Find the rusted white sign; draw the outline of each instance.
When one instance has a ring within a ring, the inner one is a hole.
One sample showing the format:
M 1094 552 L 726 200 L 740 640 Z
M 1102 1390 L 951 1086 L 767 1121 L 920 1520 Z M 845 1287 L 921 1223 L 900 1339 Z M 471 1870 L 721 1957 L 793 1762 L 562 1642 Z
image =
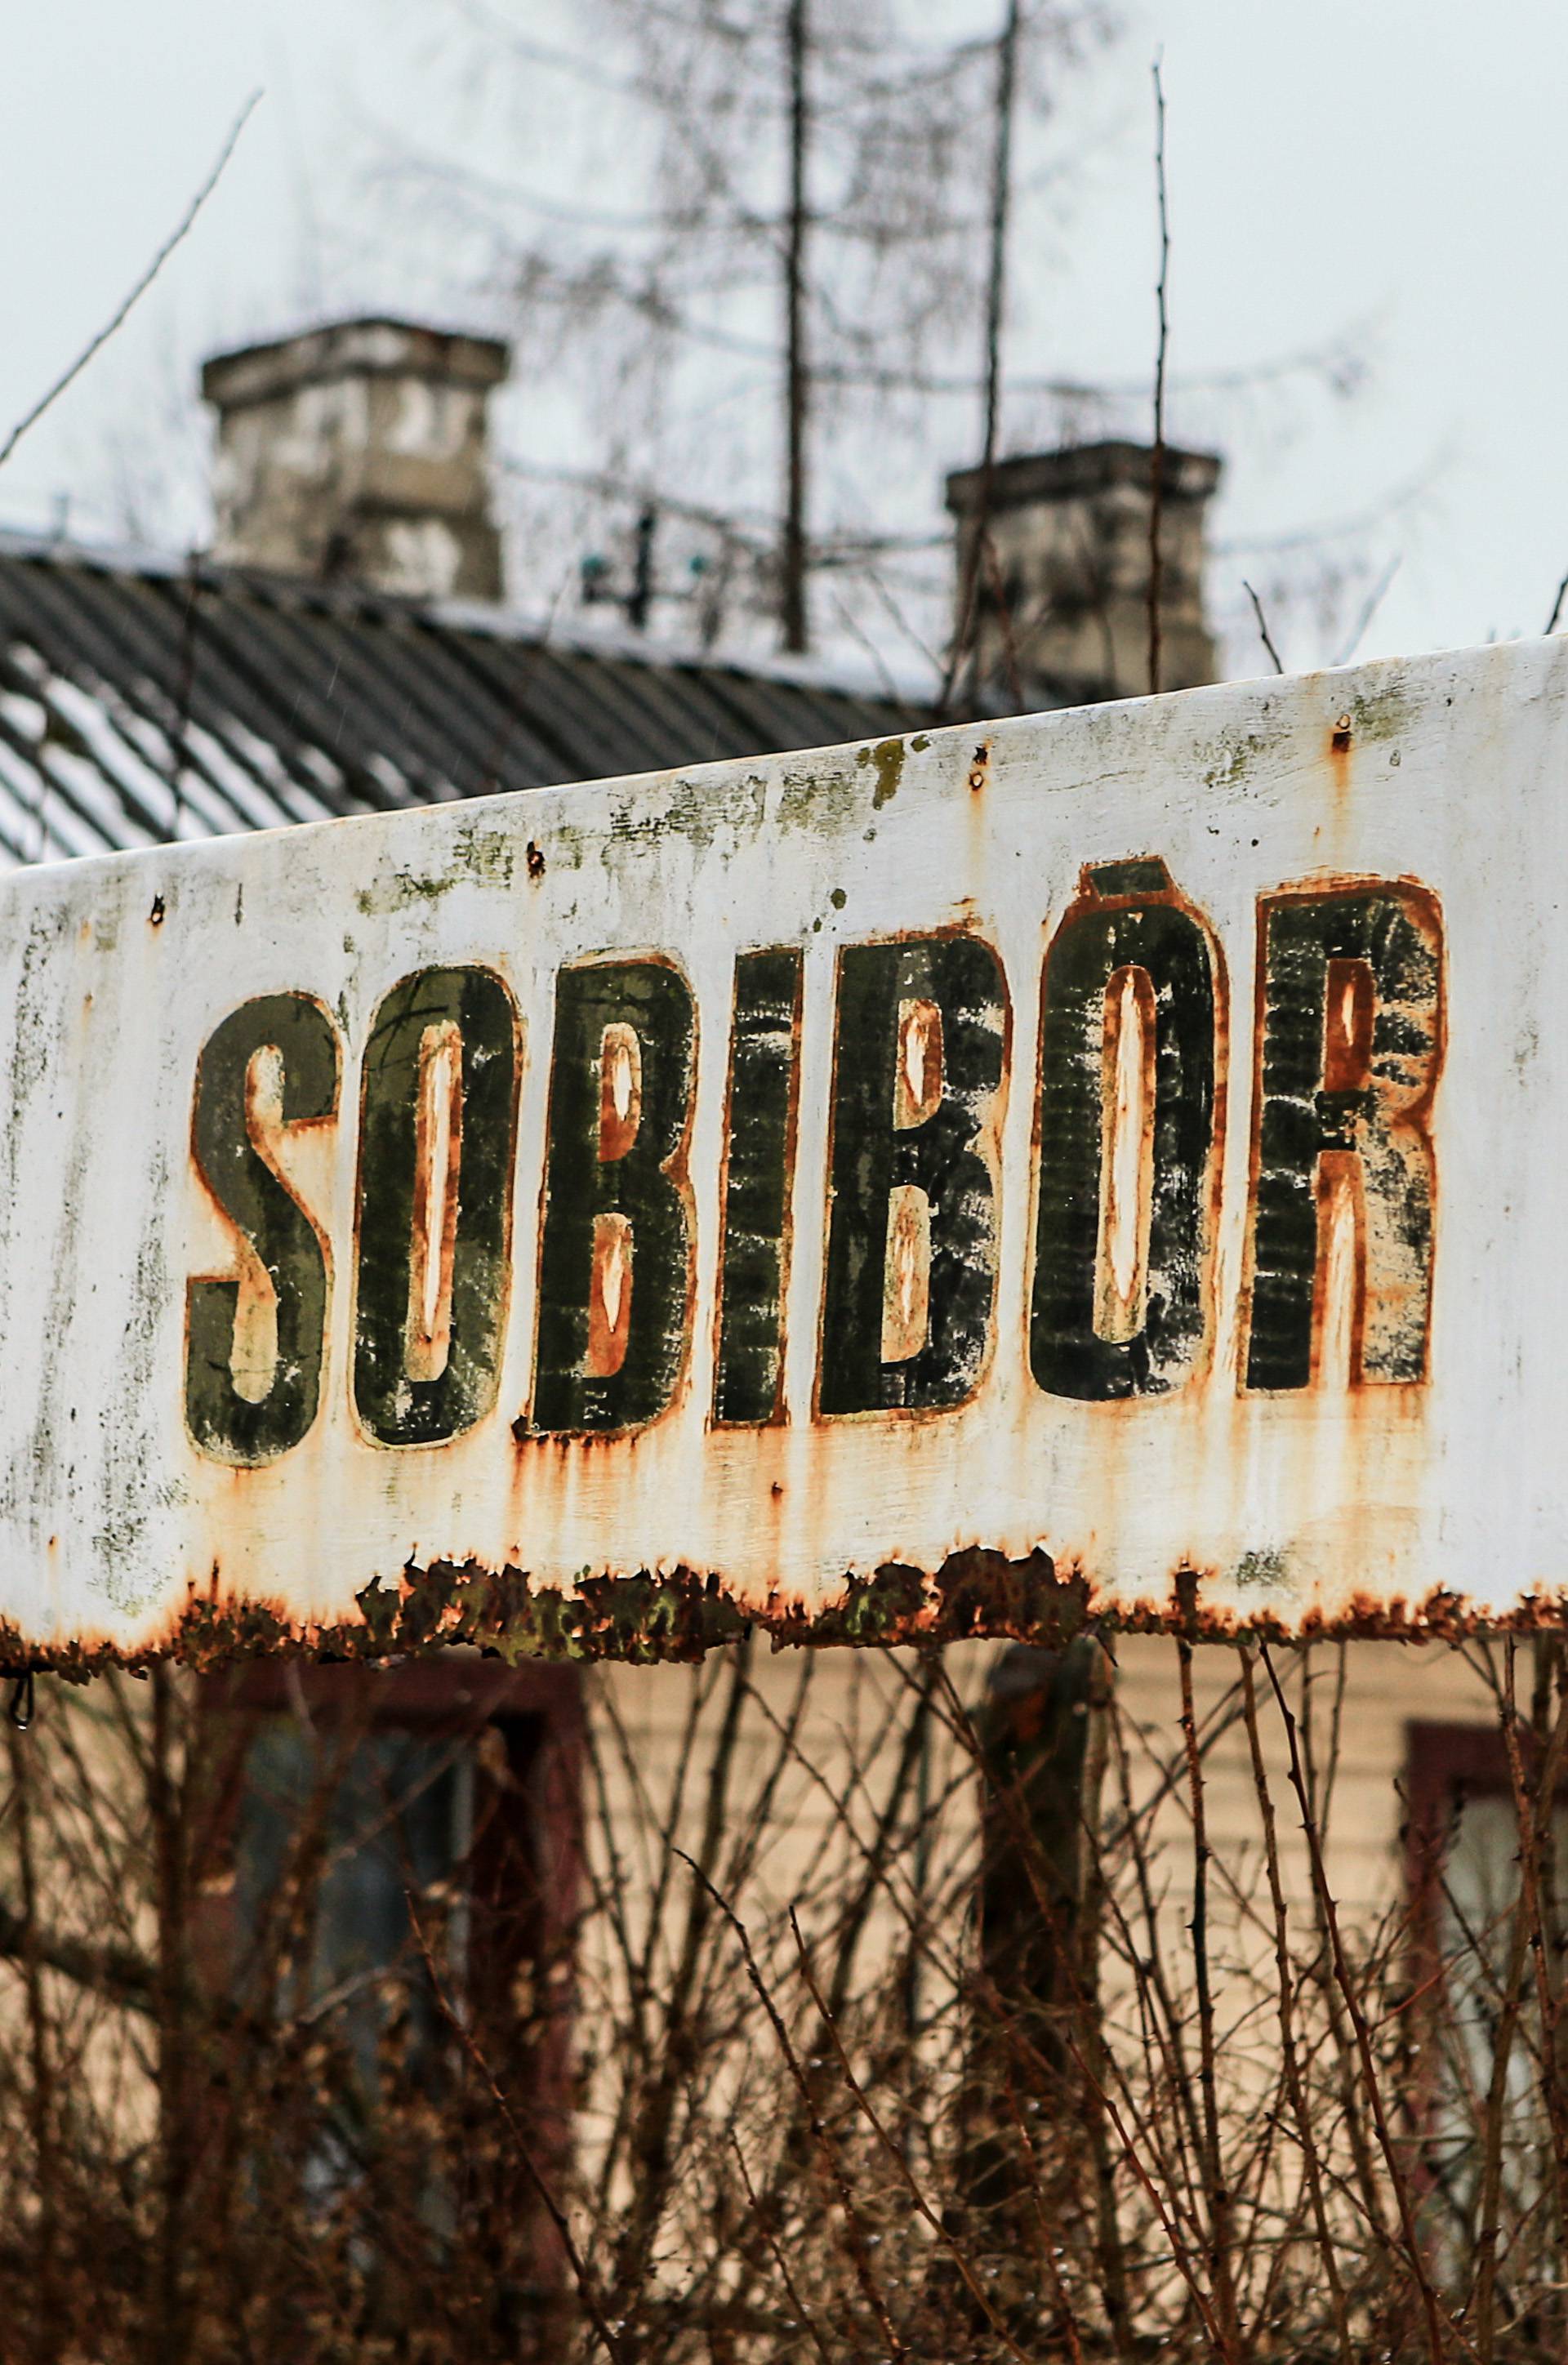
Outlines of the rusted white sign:
M 1508 1610 L 1568 1589 L 1568 1230 L 1562 1206 L 1568 1152 L 1568 647 L 1555 641 L 922 735 L 898 742 L 431 809 L 16 873 L 0 886 L 6 1029 L 0 1224 L 1 1650 L 68 1656 L 279 1642 L 390 1650 L 454 1632 L 511 1647 L 695 1645 L 755 1615 L 803 1638 L 1024 1627 L 1058 1608 L 1367 1626 Z

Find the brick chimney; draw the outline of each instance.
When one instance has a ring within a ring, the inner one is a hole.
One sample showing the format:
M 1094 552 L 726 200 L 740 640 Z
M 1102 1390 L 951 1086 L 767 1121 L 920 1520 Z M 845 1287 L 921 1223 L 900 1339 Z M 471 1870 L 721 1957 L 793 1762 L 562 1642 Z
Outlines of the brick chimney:
M 1026 710 L 1139 696 L 1149 689 L 1148 627 L 1152 453 L 1149 447 L 1115 440 L 1000 461 L 991 468 L 987 519 L 991 555 L 980 555 L 970 657 L 976 705 L 990 712 L 1015 706 L 1014 675 Z M 1165 447 L 1161 500 L 1160 684 L 1166 690 L 1195 686 L 1216 678 L 1215 648 L 1204 611 L 1205 510 L 1222 473 L 1217 455 Z M 974 467 L 946 477 L 946 505 L 957 521 L 959 598 L 968 581 L 983 499 L 983 471 Z
M 507 375 L 510 351 L 504 342 L 382 318 L 338 323 L 213 357 L 202 368 L 202 393 L 218 412 L 215 556 L 222 562 L 325 581 L 353 581 L 398 595 L 498 600 L 503 588 L 499 538 L 487 509 L 487 398 Z

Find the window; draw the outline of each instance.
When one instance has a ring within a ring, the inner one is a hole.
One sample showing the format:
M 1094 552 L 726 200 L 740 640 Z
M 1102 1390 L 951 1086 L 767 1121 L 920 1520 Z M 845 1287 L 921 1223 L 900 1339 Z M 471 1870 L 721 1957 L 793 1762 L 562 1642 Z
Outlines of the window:
M 492 2079 L 546 2150 L 566 2143 L 570 1967 L 577 1899 L 581 1699 L 575 1669 L 538 1666 L 517 1671 L 456 1654 L 386 1668 L 258 1663 L 209 1686 L 225 1877 L 208 1901 L 201 1935 L 210 1978 L 226 1990 L 252 2064 L 267 2057 L 280 2124 L 289 2114 L 296 2180 L 314 2202 L 353 2207 L 397 2139 L 408 2147 L 399 2187 L 428 2236 L 486 2196 L 498 2212 L 521 2208 L 521 2163 L 491 2140 L 488 2196 L 475 2193 L 481 2147 L 465 2149 L 457 2122 L 472 2107 L 475 2079 Z M 260 2154 L 273 2140 L 267 2111 L 256 2109 L 245 2142 Z
M 1437 2241 L 1461 2234 L 1473 2218 L 1497 2031 L 1506 1996 L 1520 1884 L 1518 1814 L 1504 1743 L 1495 1728 L 1417 1723 L 1409 1728 L 1409 1839 L 1417 1992 L 1429 2031 L 1425 2158 Z M 1527 2215 L 1550 2177 L 1551 2148 L 1535 2066 L 1540 2025 L 1533 1954 L 1526 1953 L 1519 1995 L 1518 2032 L 1509 2051 L 1501 2149 L 1505 2214 L 1515 2222 Z M 1568 1866 L 1568 1796 L 1554 1810 L 1552 1827 L 1558 1862 Z

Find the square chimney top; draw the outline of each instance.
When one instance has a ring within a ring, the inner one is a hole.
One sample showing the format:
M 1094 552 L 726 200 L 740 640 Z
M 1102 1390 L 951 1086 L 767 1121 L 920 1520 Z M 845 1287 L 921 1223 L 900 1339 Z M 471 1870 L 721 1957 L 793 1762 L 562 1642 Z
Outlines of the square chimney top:
M 1126 440 L 1108 440 L 996 461 L 991 467 L 989 509 L 994 514 L 1025 505 L 1058 501 L 1129 485 L 1147 494 L 1151 487 L 1153 447 Z M 1163 451 L 1162 494 L 1167 499 L 1205 501 L 1216 489 L 1223 464 L 1216 454 L 1166 444 Z M 945 481 L 948 511 L 960 518 L 980 508 L 985 471 L 979 465 L 951 473 Z
M 306 386 L 365 377 L 416 377 L 451 386 L 487 389 L 502 382 L 508 375 L 510 350 L 505 341 L 378 316 L 331 324 L 210 357 L 202 367 L 201 388 L 204 398 L 224 413 L 275 399 Z

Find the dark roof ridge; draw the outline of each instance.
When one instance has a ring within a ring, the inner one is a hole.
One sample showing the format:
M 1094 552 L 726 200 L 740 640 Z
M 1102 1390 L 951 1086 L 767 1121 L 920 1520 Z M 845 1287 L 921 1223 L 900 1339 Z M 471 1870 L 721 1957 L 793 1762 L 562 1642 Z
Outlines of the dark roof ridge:
M 775 653 L 744 656 L 703 648 L 700 643 L 655 640 L 623 624 L 562 622 L 549 612 L 475 600 L 426 599 L 393 594 L 350 582 L 325 583 L 265 570 L 220 564 L 200 551 L 185 556 L 136 544 L 77 543 L 58 535 L 0 527 L 0 558 L 163 581 L 195 580 L 203 589 L 233 589 L 295 611 L 361 617 L 394 617 L 527 645 L 659 669 L 699 670 L 829 693 L 919 706 L 934 702 L 937 685 L 862 658 L 857 661 Z
M 287 822 L 596 779 L 631 778 L 788 750 L 875 744 L 932 725 L 935 699 L 856 693 L 822 661 L 745 660 L 658 647 L 626 631 L 564 629 L 544 619 L 458 602 L 431 604 L 216 565 L 209 556 L 74 545 L 62 538 L 0 532 L 0 866 Z

